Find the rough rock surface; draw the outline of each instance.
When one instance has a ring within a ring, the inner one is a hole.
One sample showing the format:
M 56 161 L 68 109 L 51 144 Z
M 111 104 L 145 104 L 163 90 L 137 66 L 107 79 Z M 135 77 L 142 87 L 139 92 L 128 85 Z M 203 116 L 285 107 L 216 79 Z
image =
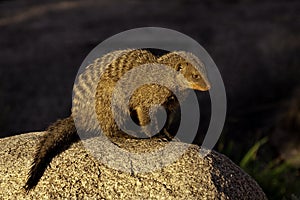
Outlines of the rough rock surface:
M 266 199 L 266 196 L 256 182 L 225 156 L 213 151 L 203 158 L 199 152 L 199 147 L 192 145 L 175 162 L 157 170 L 143 173 L 129 173 L 113 169 L 101 163 L 86 150 L 82 142 L 74 144 L 67 150 L 52 160 L 51 164 L 48 168 L 35 189 L 26 195 L 22 189 L 25 182 L 26 178 L 38 140 L 44 132 L 31 133 L 0 139 L 0 199 L 78 199 L 239 199 Z M 155 140 L 139 140 L 119 139 L 118 144 L 122 148 L 126 145 L 126 150 L 137 152 L 145 152 L 154 148 L 164 146 L 166 142 Z M 174 143 L 174 152 L 185 144 Z

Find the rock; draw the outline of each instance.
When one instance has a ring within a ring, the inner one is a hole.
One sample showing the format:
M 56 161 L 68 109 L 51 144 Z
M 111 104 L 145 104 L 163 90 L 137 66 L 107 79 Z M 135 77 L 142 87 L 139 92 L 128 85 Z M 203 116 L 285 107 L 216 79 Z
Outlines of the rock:
M 0 199 L 69 199 L 73 198 L 80 199 L 234 199 L 258 199 L 260 200 L 267 199 L 263 191 L 254 180 L 225 156 L 212 150 L 207 156 L 203 157 L 199 152 L 199 147 L 191 144 L 188 149 L 175 162 L 153 171 L 138 173 L 133 172 L 129 173 L 119 170 L 113 169 L 97 160 L 84 146 L 82 142 L 75 143 L 67 150 L 58 156 L 54 158 L 42 177 L 35 189 L 26 194 L 22 189 L 26 179 L 28 171 L 30 167 L 38 140 L 44 132 L 36 132 L 0 139 L 0 174 L 1 178 L 0 185 Z M 122 148 L 126 145 L 126 151 L 145 152 L 157 147 L 166 145 L 168 143 L 157 140 L 141 140 L 119 139 L 118 144 Z M 174 142 L 171 147 L 176 150 L 186 146 L 186 144 Z

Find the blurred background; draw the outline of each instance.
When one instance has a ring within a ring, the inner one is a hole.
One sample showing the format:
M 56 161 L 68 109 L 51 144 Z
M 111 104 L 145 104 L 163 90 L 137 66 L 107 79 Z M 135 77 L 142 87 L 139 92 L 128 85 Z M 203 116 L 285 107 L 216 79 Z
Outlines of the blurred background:
M 276 0 L 230 0 L 226 1 L 194 0 L 152 1 L 131 0 L 127 1 L 103 0 L 96 1 L 92 0 L 78 1 L 40 0 L 12 1 L 0 1 L 0 138 L 32 131 L 42 131 L 51 123 L 70 114 L 72 89 L 76 74 L 84 58 L 94 47 L 107 38 L 124 30 L 147 26 L 165 27 L 179 31 L 197 40 L 209 53 L 219 68 L 226 88 L 228 104 L 227 117 L 223 133 L 215 149 L 231 158 L 234 162 L 256 179 L 270 199 L 300 199 L 300 65 L 300 29 L 300 2 L 295 0 L 282 1 Z

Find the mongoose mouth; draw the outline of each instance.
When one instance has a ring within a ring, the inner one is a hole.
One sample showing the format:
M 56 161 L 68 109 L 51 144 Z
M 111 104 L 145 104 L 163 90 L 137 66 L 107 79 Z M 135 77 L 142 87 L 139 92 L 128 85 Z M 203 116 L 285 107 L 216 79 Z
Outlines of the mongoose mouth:
M 205 85 L 204 86 L 193 83 L 190 84 L 191 89 L 195 90 L 204 91 L 208 91 L 211 87 L 211 86 L 207 84 Z

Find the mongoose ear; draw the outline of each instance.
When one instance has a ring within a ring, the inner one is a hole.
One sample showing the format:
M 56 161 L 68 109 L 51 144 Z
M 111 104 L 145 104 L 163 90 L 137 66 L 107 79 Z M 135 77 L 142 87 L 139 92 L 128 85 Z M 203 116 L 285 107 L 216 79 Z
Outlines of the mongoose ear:
M 175 70 L 178 71 L 182 71 L 184 67 L 182 64 L 183 63 L 178 63 L 177 65 L 176 63 Z

